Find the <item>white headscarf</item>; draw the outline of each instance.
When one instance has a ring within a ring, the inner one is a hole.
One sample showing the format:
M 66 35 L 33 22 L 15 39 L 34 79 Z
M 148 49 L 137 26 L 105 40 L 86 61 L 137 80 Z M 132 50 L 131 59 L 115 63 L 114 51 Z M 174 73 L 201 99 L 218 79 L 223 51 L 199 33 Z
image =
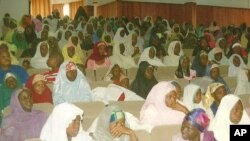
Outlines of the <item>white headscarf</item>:
M 162 66 L 165 66 L 165 63 L 164 65 L 160 59 L 156 57 L 156 49 L 154 47 L 148 47 L 146 48 L 145 48 L 141 55 L 139 60 L 138 65 L 139 67 L 139 65 L 142 61 L 146 61 L 151 65 L 156 66 L 160 66 L 158 67 Z M 151 59 L 149 56 L 149 52 L 151 48 L 153 48 L 155 50 L 155 54 L 154 58 Z
M 113 48 L 113 56 L 112 54 L 111 60 L 113 64 L 117 64 L 122 68 L 126 69 L 133 68 L 137 67 L 137 65 L 136 65 L 134 60 L 131 56 L 127 56 L 120 54 L 120 43 L 116 43 Z M 124 54 L 126 50 L 126 46 L 124 45 L 125 47 L 125 49 Z
M 67 61 L 66 61 L 62 64 L 61 65 L 59 71 L 54 84 L 53 91 L 53 101 L 54 105 L 56 105 L 65 102 L 69 102 L 86 101 L 90 101 L 92 100 L 92 96 L 91 89 L 87 80 L 81 71 L 77 68 L 77 75 L 75 80 L 73 81 L 69 81 L 66 75 L 66 67 L 69 62 Z
M 180 57 L 184 54 L 182 49 L 182 45 L 180 41 L 173 41 L 169 44 L 168 51 L 168 56 L 165 56 L 164 59 L 164 64 L 168 66 L 177 66 L 179 65 L 179 61 Z M 180 50 L 179 55 L 175 55 L 174 52 L 175 47 L 178 42 L 180 45 Z
M 134 24 L 132 22 L 128 22 L 126 26 L 127 30 L 128 30 L 129 34 L 133 33 L 135 28 Z M 129 29 L 129 25 L 132 24 L 133 28 L 132 30 Z
M 235 92 L 236 95 L 248 94 L 250 91 L 250 82 L 249 82 L 247 74 L 249 70 L 247 69 L 240 69 L 238 70 L 237 81 L 237 86 Z
M 236 77 L 238 73 L 239 68 L 246 68 L 246 66 L 243 60 L 240 55 L 236 54 L 233 54 L 229 59 L 229 64 L 228 73 L 228 77 Z M 240 60 L 240 65 L 241 66 L 237 67 L 233 64 L 233 60 L 236 55 Z
M 120 32 L 125 29 L 123 27 L 119 27 L 121 28 L 118 28 L 114 36 L 113 40 L 114 44 L 119 43 L 124 43 L 125 44 L 127 36 L 125 33 L 123 38 L 122 36 L 121 38 Z
M 144 123 L 149 124 L 153 126 L 164 125 L 168 125 L 181 124 L 184 118 L 185 114 L 182 112 L 174 110 L 166 106 L 165 102 L 165 98 L 171 91 L 175 91 L 176 90 L 175 86 L 171 84 L 171 81 L 162 81 L 157 84 L 152 88 L 147 97 L 145 103 L 144 103 L 140 112 L 140 119 L 142 123 Z
M 217 141 L 229 141 L 229 135 L 230 137 L 229 129 L 229 125 L 230 125 L 234 124 L 230 121 L 230 113 L 232 109 L 235 105 L 240 99 L 239 97 L 231 94 L 227 94 L 229 95 L 224 96 L 221 101 L 216 114 L 214 120 L 210 123 L 209 130 L 213 131 L 214 134 Z M 250 120 L 244 108 L 243 110 L 243 114 L 241 119 L 239 123 L 237 124 L 250 124 Z
M 76 116 L 80 115 L 81 119 L 84 112 L 79 108 L 72 104 L 68 103 L 63 103 L 61 104 L 56 106 L 53 110 L 53 111 L 49 117 L 42 130 L 40 135 L 40 139 L 43 141 L 68 141 L 67 137 L 66 130 L 69 125 L 76 117 Z M 80 122 L 80 127 L 77 136 L 72 138 L 72 141 L 92 141 L 91 137 L 85 132 L 83 131 L 81 123 Z
M 189 84 L 184 88 L 183 101 L 184 105 L 188 108 L 189 111 L 193 110 L 195 108 L 199 108 L 206 109 L 203 107 L 202 100 L 201 100 L 199 104 L 194 103 L 194 99 L 196 95 L 197 91 L 201 89 L 200 86 L 199 86 L 195 84 Z
M 213 60 L 217 62 L 218 63 L 220 64 L 218 65 L 228 65 L 228 60 L 226 56 L 225 57 L 224 53 L 220 47 L 216 47 L 212 49 L 208 54 L 208 58 L 210 61 L 214 61 Z M 215 60 L 215 54 L 217 54 L 218 53 L 222 53 L 222 57 L 220 61 Z
M 47 41 L 42 41 L 44 42 L 41 42 L 37 45 L 36 52 L 34 56 L 33 58 L 32 56 L 30 63 L 33 68 L 39 69 L 43 69 L 48 68 L 47 63 L 47 62 L 49 55 L 49 43 L 48 45 Z M 46 43 L 48 48 L 48 51 L 45 57 L 42 57 L 41 54 L 40 50 L 42 43 Z
M 115 84 L 111 84 L 107 86 L 109 87 L 98 87 L 92 90 L 93 96 L 93 100 L 96 101 L 101 101 L 105 104 L 109 104 L 109 101 L 118 101 L 119 97 L 124 93 L 125 97 L 124 101 L 143 101 L 144 99 L 132 91 L 123 87 L 119 86 Z

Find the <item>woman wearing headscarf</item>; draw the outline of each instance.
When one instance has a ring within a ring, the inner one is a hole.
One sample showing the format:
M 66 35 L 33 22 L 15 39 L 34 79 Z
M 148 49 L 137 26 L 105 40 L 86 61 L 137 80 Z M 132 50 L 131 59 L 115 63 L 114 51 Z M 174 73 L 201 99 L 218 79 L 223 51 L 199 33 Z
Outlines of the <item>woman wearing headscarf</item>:
M 215 48 L 211 50 L 208 54 L 208 56 L 209 60 L 213 63 L 215 63 L 219 65 L 227 65 L 229 64 L 228 61 L 227 57 L 225 56 L 221 48 L 219 47 L 215 47 Z
M 110 107 L 106 107 L 99 115 L 95 121 L 90 128 L 89 131 L 93 133 L 93 140 L 98 141 L 138 141 L 137 137 L 133 130 L 129 126 L 131 125 L 130 121 L 131 123 L 130 119 L 134 120 L 138 120 L 129 113 L 125 112 L 122 111 L 119 107 L 115 106 L 108 106 Z
M 244 68 L 246 68 L 246 65 L 240 55 L 236 54 L 233 54 L 229 59 L 229 64 L 228 73 L 228 77 L 236 77 L 238 73 L 238 70 Z
M 175 72 L 175 76 L 178 78 L 183 78 L 189 80 L 194 79 L 192 78 L 196 77 L 196 71 L 191 69 L 190 68 L 190 60 L 187 56 L 183 55 L 182 55 L 179 60 L 179 64 L 176 71 Z
M 248 94 L 250 91 L 250 70 L 248 69 L 240 69 L 238 70 L 237 79 L 237 84 L 236 89 L 234 93 L 234 94 L 239 95 Z
M 205 76 L 207 67 L 209 63 L 208 56 L 208 54 L 204 51 L 202 51 L 196 55 L 194 59 L 192 64 L 191 69 L 196 71 L 196 77 L 201 77 Z
M 46 114 L 41 111 L 32 109 L 33 104 L 31 96 L 31 92 L 28 89 L 20 88 L 13 93 L 12 99 L 11 97 L 10 108 L 12 109 L 10 115 L 4 118 L 2 123 L 0 135 L 0 140 L 3 141 L 21 141 L 30 138 L 38 138 L 40 134 L 42 128 L 47 119 Z
M 154 67 L 147 62 L 146 61 L 142 61 L 144 62 L 141 62 L 137 71 L 136 77 L 132 83 L 130 87 L 132 91 L 133 91 L 138 95 L 144 98 L 146 98 L 151 89 L 154 85 L 158 83 L 158 82 L 155 77 L 153 73 L 154 71 Z
M 143 61 L 146 61 L 151 65 L 159 67 L 165 66 L 165 64 L 163 64 L 163 63 L 160 59 L 156 57 L 156 51 L 155 47 L 151 46 L 153 47 L 148 47 L 144 49 L 139 60 L 138 65 Z
M 205 36 L 204 36 L 200 38 L 198 44 L 199 45 L 195 47 L 193 51 L 192 56 L 197 56 L 197 54 L 199 54 L 202 50 L 206 52 L 207 54 L 211 49 L 207 40 Z
M 212 131 L 208 131 L 208 127 L 210 122 L 210 120 L 208 116 L 204 110 L 200 108 L 195 108 L 197 109 L 194 109 L 186 115 L 182 123 L 181 131 L 182 132 L 178 134 L 174 136 L 173 135 L 172 141 L 188 141 L 186 140 L 193 141 L 193 140 L 200 141 L 216 141 L 216 140 Z
M 3 83 L 4 84 L 0 85 L 0 111 L 1 111 L 10 104 L 11 97 L 15 89 L 16 90 L 18 88 L 22 87 L 22 84 L 18 76 L 13 73 L 6 73 L 6 75 L 4 77 Z M 0 124 L 1 126 L 1 122 L 0 120 Z
M 62 49 L 67 43 L 69 39 L 72 35 L 72 31 L 70 30 L 65 30 L 64 32 L 63 30 L 62 36 L 58 43 L 59 44 L 59 48 L 61 48 Z
M 12 38 L 13 45 L 14 44 L 17 48 L 19 50 L 23 50 L 28 48 L 28 46 L 29 48 L 28 43 L 25 38 L 24 33 L 24 28 L 20 26 L 15 30 L 13 37 Z
M 47 62 L 49 55 L 49 46 L 47 42 L 45 40 L 44 42 L 40 42 L 37 46 L 36 52 L 34 56 L 33 58 L 32 56 L 30 63 L 33 68 L 39 69 L 43 69 L 48 68 L 47 63 Z
M 124 73 L 119 65 L 115 63 L 116 64 L 112 64 L 109 68 L 105 76 L 104 75 L 104 80 L 107 81 L 111 81 L 115 84 L 119 85 L 121 77 L 125 76 L 124 75 Z
M 141 46 L 139 46 L 137 37 L 138 37 L 137 33 L 135 32 L 132 33 L 126 37 L 126 40 L 124 44 L 126 48 L 124 53 L 126 56 L 130 56 L 136 61 L 134 62 L 138 62 L 139 59 L 142 51 L 143 49 L 143 47 Z M 115 40 L 114 41 L 115 43 Z
M 69 42 L 62 48 L 62 53 L 65 61 L 71 61 L 77 64 L 82 64 L 83 66 L 83 61 L 82 61 L 84 57 L 82 51 L 80 47 L 76 42 L 75 44 L 70 40 L 74 38 L 71 38 L 72 36 L 69 38 Z
M 178 124 L 180 125 L 183 120 L 186 113 L 188 113 L 188 109 L 177 101 L 176 100 L 176 90 L 175 86 L 171 84 L 171 81 L 162 81 L 157 84 L 152 88 L 147 97 L 145 103 L 144 103 L 140 112 L 140 121 L 143 123 L 148 124 L 153 126 L 164 125 L 173 125 Z
M 221 100 L 226 94 L 227 96 L 227 92 L 225 86 L 221 83 L 213 83 L 209 84 L 209 85 L 205 94 L 205 98 L 203 99 L 204 101 L 204 106 L 207 110 L 207 111 L 211 110 L 213 114 L 213 116 L 215 116 L 217 112 L 219 106 L 221 102 Z
M 91 95 L 91 89 L 87 81 L 87 80 L 83 74 L 77 67 L 75 63 L 67 61 L 65 61 L 60 67 L 58 74 L 57 74 L 53 89 L 53 101 L 54 105 L 57 105 L 64 102 L 69 102 L 86 101 L 90 101 L 92 100 Z
M 188 109 L 190 111 L 196 108 L 198 108 L 205 109 L 203 105 L 202 98 L 202 94 L 200 86 L 199 86 L 195 84 L 188 84 L 188 85 L 184 87 L 183 102 L 183 103 Z
M 69 103 L 63 103 L 58 105 L 56 105 L 51 114 L 46 122 L 43 127 L 40 135 L 40 139 L 43 141 L 57 141 L 55 140 L 62 141 L 92 141 L 92 139 L 88 134 L 87 132 L 83 131 L 82 127 L 82 123 L 81 121 L 83 118 L 84 111 L 81 110 L 81 109 L 74 105 Z
M 1 41 L 0 39 L 0 49 L 5 50 L 7 50 L 9 52 L 11 60 L 11 64 L 15 65 L 19 65 L 19 61 L 18 60 L 14 54 L 16 53 L 17 49 L 15 45 L 14 44 L 10 44 L 4 41 Z
M 230 130 L 229 129 L 230 125 L 239 125 L 250 124 L 250 120 L 241 101 L 239 97 L 231 94 L 228 95 L 222 98 L 221 103 L 219 107 L 216 115 L 212 122 L 210 123 L 209 130 L 213 131 L 216 139 L 218 141 L 229 141 L 230 134 Z
M 101 41 L 101 42 L 96 43 L 93 49 L 93 52 L 87 60 L 85 65 L 86 67 L 87 68 L 95 70 L 99 68 L 107 68 L 111 65 L 111 61 L 107 58 L 107 47 L 105 43 Z
M 180 41 L 173 41 L 169 44 L 168 51 L 168 56 L 166 56 L 164 57 L 164 61 L 163 61 L 165 65 L 170 66 L 178 66 L 179 60 L 182 55 L 184 55 L 183 51 L 182 50 L 182 46 Z
M 225 86 L 227 93 L 227 94 L 231 93 L 231 92 L 226 82 L 223 78 L 223 77 L 220 76 L 220 72 L 219 67 L 217 64 L 211 64 L 213 65 L 209 65 L 207 68 L 206 76 L 207 76 L 213 80 L 213 82 L 217 82 L 223 84 Z
M 25 86 L 29 89 L 30 89 L 33 102 L 34 103 L 50 103 L 52 104 L 53 102 L 52 97 L 52 93 L 51 91 L 46 84 L 44 76 L 40 74 L 35 74 L 31 76 L 30 77 L 27 81 Z
M 113 39 L 114 43 L 114 44 L 119 43 L 124 43 L 124 45 L 127 39 L 127 34 L 126 36 L 125 31 L 123 27 L 119 27 L 121 28 L 118 28 L 115 34 Z
M 225 55 L 227 58 L 230 49 L 229 48 L 227 41 L 225 38 L 220 38 L 218 39 L 217 40 L 215 46 L 216 47 L 218 47 L 222 49 L 223 55 Z
M 113 52 L 112 56 L 110 56 L 112 63 L 116 63 L 120 65 L 122 68 L 126 69 L 133 68 L 137 67 L 137 66 L 134 59 L 133 60 L 132 56 L 126 56 L 125 53 L 126 49 L 127 49 L 123 43 L 119 43 L 115 44 L 113 48 Z

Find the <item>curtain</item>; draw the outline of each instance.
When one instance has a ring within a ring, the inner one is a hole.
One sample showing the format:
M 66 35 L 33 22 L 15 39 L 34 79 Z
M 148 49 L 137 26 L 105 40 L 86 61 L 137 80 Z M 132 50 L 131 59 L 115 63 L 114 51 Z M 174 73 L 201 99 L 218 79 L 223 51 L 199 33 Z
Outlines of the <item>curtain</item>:
M 70 9 L 70 18 L 73 19 L 74 19 L 75 13 L 76 15 L 77 9 L 81 6 L 83 6 L 83 1 L 76 1 L 78 2 L 73 2 L 69 3 Z
M 50 0 L 33 0 L 29 1 L 31 2 L 30 8 L 31 10 L 31 14 L 34 18 L 35 17 L 39 14 L 43 17 L 45 17 L 49 15 L 51 13 L 50 8 Z
M 64 4 L 53 4 L 52 7 L 52 11 L 57 9 L 59 11 L 61 19 L 63 16 L 63 8 Z

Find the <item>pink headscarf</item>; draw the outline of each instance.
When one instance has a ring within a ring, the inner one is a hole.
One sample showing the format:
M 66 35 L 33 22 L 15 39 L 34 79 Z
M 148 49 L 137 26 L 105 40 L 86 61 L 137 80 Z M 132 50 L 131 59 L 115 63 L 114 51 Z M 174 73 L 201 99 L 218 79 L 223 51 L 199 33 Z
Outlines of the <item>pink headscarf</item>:
M 43 126 L 46 121 L 47 117 L 46 117 L 45 113 L 42 112 L 37 110 L 33 110 L 30 112 L 25 112 L 20 104 L 18 97 L 18 95 L 25 89 L 21 88 L 17 90 L 16 90 L 12 96 L 10 104 L 11 109 L 11 114 L 5 118 L 3 119 L 2 128 L 2 132 L 0 136 L 0 140 L 9 141 L 20 141 L 29 138 L 36 138 L 40 136 L 40 133 Z
M 102 56 L 101 54 L 100 56 L 99 50 L 99 46 L 105 45 L 103 46 L 107 47 L 106 43 L 102 41 L 101 41 L 99 42 L 98 42 L 94 45 L 93 52 L 89 58 L 87 59 L 93 59 L 91 60 L 99 61 L 107 57 L 107 55 Z
M 171 91 L 175 91 L 176 90 L 174 85 L 171 84 L 171 81 L 163 81 L 161 82 L 160 82 L 153 87 L 149 93 L 143 106 L 140 112 L 140 120 L 144 123 L 150 124 L 153 126 L 162 125 L 181 124 L 184 118 L 185 114 L 179 111 L 174 110 L 166 106 L 165 102 L 165 98 Z

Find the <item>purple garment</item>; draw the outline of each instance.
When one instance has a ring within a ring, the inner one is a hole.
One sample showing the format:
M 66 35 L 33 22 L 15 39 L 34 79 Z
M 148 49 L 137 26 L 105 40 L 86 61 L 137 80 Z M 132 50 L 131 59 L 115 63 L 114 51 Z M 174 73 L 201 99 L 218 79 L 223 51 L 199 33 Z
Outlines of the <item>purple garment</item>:
M 12 96 L 10 105 L 12 110 L 10 115 L 9 115 L 3 119 L 2 127 L 0 137 L 0 141 L 23 141 L 24 139 L 33 138 L 38 138 L 40 135 L 41 130 L 46 121 L 47 118 L 45 114 L 41 111 L 37 110 L 33 110 L 30 112 L 25 112 L 21 106 L 18 97 L 19 93 L 24 89 L 17 89 Z
M 216 141 L 215 137 L 214 136 L 213 131 L 209 131 L 205 130 L 204 132 L 203 130 L 203 140 L 201 141 Z

